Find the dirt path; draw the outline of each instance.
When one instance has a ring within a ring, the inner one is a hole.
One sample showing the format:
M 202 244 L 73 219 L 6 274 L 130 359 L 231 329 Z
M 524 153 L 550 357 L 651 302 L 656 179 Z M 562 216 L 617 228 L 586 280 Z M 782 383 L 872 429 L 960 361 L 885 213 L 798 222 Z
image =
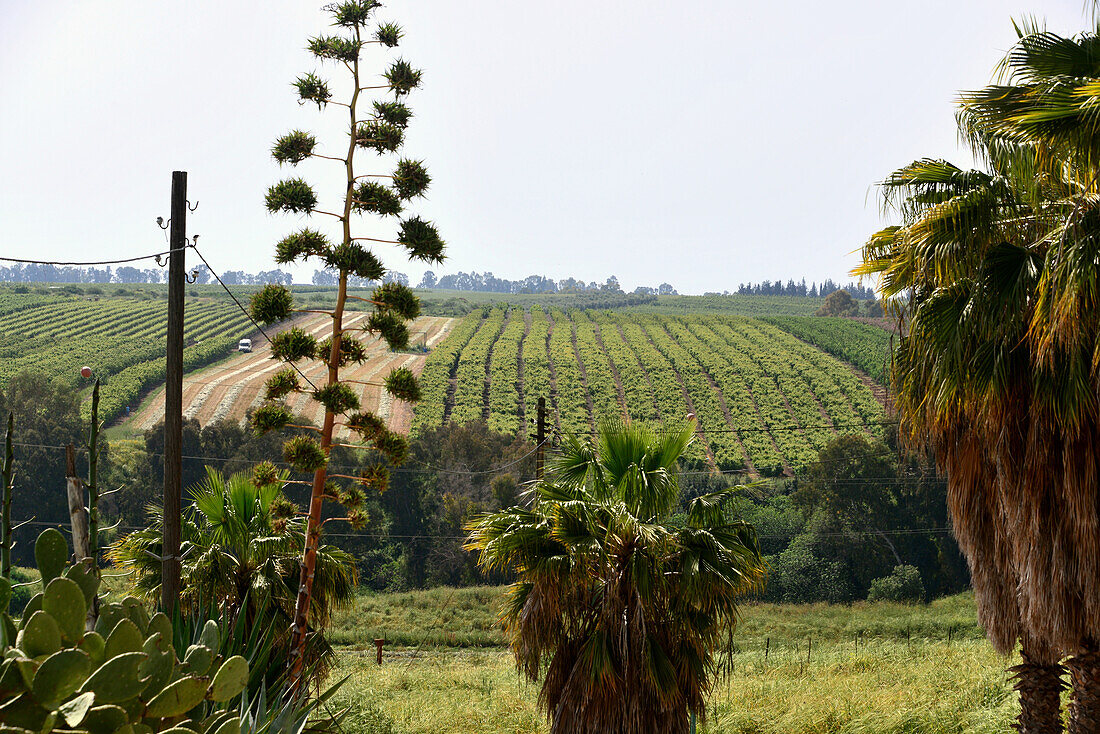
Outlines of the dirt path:
M 223 363 L 184 375 L 184 417 L 197 419 L 202 426 L 221 420 L 244 421 L 250 409 L 262 404 L 265 381 L 274 372 L 285 367 L 282 362 L 272 359 L 267 340 L 257 339 L 252 353 L 234 355 Z M 350 383 L 357 389 L 364 409 L 378 410 L 384 404 L 382 379 L 395 366 L 406 366 L 419 375 L 427 354 L 391 353 L 382 340 L 356 330 L 354 336 L 364 342 L 368 358 L 362 365 L 352 365 L 342 370 L 342 377 L 369 383 L 365 384 Z M 446 317 L 420 317 L 410 324 L 410 331 L 423 333 L 423 343 L 432 347 L 450 332 L 454 320 Z M 137 431 L 146 430 L 164 418 L 164 391 L 162 385 L 144 407 L 127 421 Z M 310 397 L 308 384 L 305 391 L 289 397 L 286 403 L 291 410 L 319 423 L 323 416 L 323 408 Z M 295 326 L 303 329 L 322 339 L 332 323 L 326 315 L 309 315 L 294 320 L 277 329 L 277 333 Z M 406 432 L 411 424 L 411 411 L 400 401 L 390 401 L 384 405 L 392 425 L 403 426 Z M 315 384 L 320 385 L 327 375 L 327 368 L 322 362 L 308 361 L 299 364 L 300 369 Z M 367 314 L 363 312 L 352 312 L 345 323 L 353 329 L 361 325 Z M 340 436 L 348 435 L 338 430 Z

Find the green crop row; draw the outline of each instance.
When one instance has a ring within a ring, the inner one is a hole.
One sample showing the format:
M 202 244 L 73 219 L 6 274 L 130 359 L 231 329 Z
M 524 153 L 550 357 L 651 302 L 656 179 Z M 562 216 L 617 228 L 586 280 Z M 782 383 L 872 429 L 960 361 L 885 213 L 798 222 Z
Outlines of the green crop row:
M 877 382 L 885 384 L 891 336 L 887 331 L 878 327 L 849 319 L 825 317 L 784 317 L 765 317 L 761 320 L 772 324 L 802 340 L 856 367 L 869 375 Z
M 449 389 L 450 379 L 462 351 L 476 332 L 485 313 L 479 309 L 472 312 L 456 322 L 450 333 L 435 346 L 427 358 L 419 380 L 421 391 L 421 400 L 417 403 L 412 424 L 412 431 L 414 435 L 423 429 L 441 426 L 445 417 L 447 393 Z
M 553 323 L 549 343 L 549 357 L 555 371 L 558 419 L 561 430 L 568 433 L 581 433 L 589 431 L 592 425 L 588 409 L 588 392 L 581 373 L 572 340 L 572 322 L 567 314 L 555 308 L 551 313 Z
M 456 378 L 453 405 L 450 416 L 450 421 L 459 424 L 482 419 L 485 413 L 486 373 L 486 365 L 490 351 L 502 332 L 509 312 L 502 308 L 493 308 L 462 351 L 457 362 Z
M 881 434 L 882 409 L 866 386 L 847 366 L 777 326 L 753 318 L 712 314 L 673 316 L 647 313 L 546 311 L 536 306 L 528 314 L 515 307 L 464 320 L 429 358 L 421 381 L 425 397 L 417 409 L 413 429 L 441 423 L 448 382 L 454 375 L 454 398 L 450 420 L 459 423 L 481 418 L 488 407 L 490 427 L 508 433 L 533 430 L 537 398 L 546 396 L 554 409 L 554 419 L 562 432 L 585 433 L 602 417 L 626 415 L 637 421 L 677 421 L 693 409 L 703 440 L 691 448 L 690 463 L 775 476 L 789 469 L 802 470 L 816 459 L 819 450 L 841 432 L 862 431 Z
M 526 327 L 523 311 L 513 308 L 506 325 L 493 347 L 490 360 L 489 411 L 488 427 L 495 431 L 512 434 L 517 433 L 523 424 L 520 405 L 521 389 L 518 376 L 519 357 Z
M 784 468 L 783 457 L 776 449 L 766 432 L 759 430 L 762 426 L 750 393 L 740 373 L 722 352 L 706 347 L 676 319 L 661 318 L 660 323 L 651 328 L 651 335 L 664 336 L 657 344 L 677 365 L 695 407 L 697 419 L 705 434 L 718 467 L 724 470 L 747 469 L 746 453 L 757 472 L 770 476 L 780 474 Z
M 596 417 L 623 417 L 623 407 L 620 401 L 613 371 L 613 365 L 600 343 L 596 325 L 584 311 L 573 311 L 571 315 L 575 327 L 577 350 L 584 368 L 588 390 Z
M 595 312 L 594 316 L 604 350 L 618 372 L 625 399 L 627 412 L 632 420 L 654 422 L 658 419 L 658 415 L 652 387 L 646 371 L 620 331 L 617 323 L 609 319 L 607 312 Z
M 549 326 L 547 315 L 537 304 L 530 310 L 530 323 L 529 332 L 524 342 L 523 351 L 523 383 L 521 387 L 526 408 L 527 432 L 528 436 L 536 430 L 537 412 L 537 402 L 540 397 L 546 399 L 548 414 L 552 409 L 552 402 L 550 374 L 550 365 L 547 346 Z
M 0 313 L 0 388 L 18 372 L 30 369 L 40 376 L 82 388 L 88 385 L 78 372 L 86 364 L 102 382 L 101 417 L 110 422 L 128 406 L 135 407 L 142 393 L 164 377 L 166 344 L 166 304 L 117 298 L 94 301 L 86 299 L 58 298 L 39 303 L 27 302 L 20 308 Z M 246 316 L 232 304 L 199 301 L 187 306 L 185 317 L 185 360 L 187 368 L 197 368 L 228 354 L 237 340 L 252 328 Z

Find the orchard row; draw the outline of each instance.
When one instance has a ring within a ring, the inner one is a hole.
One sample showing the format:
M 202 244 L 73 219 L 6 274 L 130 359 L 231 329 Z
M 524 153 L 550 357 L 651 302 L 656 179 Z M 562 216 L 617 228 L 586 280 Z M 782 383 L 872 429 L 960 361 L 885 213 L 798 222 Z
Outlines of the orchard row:
M 167 324 L 166 301 L 117 298 L 99 300 L 29 296 L 9 311 L 0 310 L 0 390 L 14 374 L 29 368 L 41 376 L 81 387 L 91 383 L 78 375 L 82 366 L 89 366 L 101 382 L 101 417 L 108 422 L 123 413 L 126 407 L 136 408 L 144 392 L 164 379 Z M 248 320 L 236 306 L 226 301 L 196 301 L 186 304 L 184 368 L 190 371 L 229 355 L 239 339 L 252 330 Z
M 484 419 L 494 431 L 534 433 L 538 397 L 547 398 L 552 426 L 559 432 L 589 433 L 602 417 L 620 417 L 649 422 L 681 419 L 694 412 L 699 436 L 692 459 L 720 469 L 772 476 L 804 469 L 833 436 L 854 432 L 881 434 L 884 412 L 868 386 L 848 365 L 807 343 L 817 321 L 826 332 L 821 339 L 842 354 L 845 339 L 854 358 L 871 337 L 827 319 L 795 320 L 800 339 L 775 324 L 748 317 L 546 310 L 536 306 L 528 310 L 495 308 L 468 314 L 428 358 L 421 380 L 424 398 L 416 409 L 412 430 Z

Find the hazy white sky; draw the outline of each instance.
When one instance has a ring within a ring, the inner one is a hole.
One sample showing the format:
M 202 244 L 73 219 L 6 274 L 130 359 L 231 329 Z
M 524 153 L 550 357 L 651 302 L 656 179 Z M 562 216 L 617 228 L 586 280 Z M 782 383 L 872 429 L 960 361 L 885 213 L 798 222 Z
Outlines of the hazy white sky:
M 447 262 L 436 273 L 476 270 L 516 279 L 533 273 L 600 281 L 615 273 L 626 288 L 669 281 L 682 292 L 733 289 L 743 280 L 847 278 L 856 250 L 881 221 L 872 184 L 901 164 L 925 155 L 970 162 L 957 145 L 952 104 L 958 90 L 982 86 L 1014 38 L 1010 18 L 1031 13 L 1065 34 L 1087 27 L 1081 0 L 852 0 L 748 3 L 738 0 L 622 1 L 391 0 L 378 17 L 402 23 L 407 34 L 398 52 L 425 70 L 424 87 L 409 98 L 415 113 L 403 154 L 425 160 L 435 178 L 428 197 L 415 210 L 436 222 L 449 245 Z M 342 154 L 344 111 L 298 107 L 289 83 L 302 71 L 332 72 L 304 52 L 305 38 L 327 30 L 319 1 L 307 0 L 153 2 L 0 0 L 0 253 L 15 257 L 108 258 L 154 251 L 165 243 L 154 217 L 168 216 L 171 170 L 189 171 L 191 200 L 201 202 L 188 226 L 217 270 L 272 268 L 273 242 L 301 224 L 293 217 L 268 215 L 262 204 L 266 188 L 284 174 L 267 154 L 273 139 L 294 127 L 318 131 L 328 152 Z M 339 164 L 319 160 L 299 168 L 330 199 L 339 189 Z M 423 269 L 389 249 L 386 262 L 417 280 Z M 390 237 L 394 226 L 364 220 L 363 235 Z M 382 173 L 393 166 L 368 155 Z M 385 56 L 370 56 L 381 72 Z M 313 266 L 296 273 L 306 282 Z

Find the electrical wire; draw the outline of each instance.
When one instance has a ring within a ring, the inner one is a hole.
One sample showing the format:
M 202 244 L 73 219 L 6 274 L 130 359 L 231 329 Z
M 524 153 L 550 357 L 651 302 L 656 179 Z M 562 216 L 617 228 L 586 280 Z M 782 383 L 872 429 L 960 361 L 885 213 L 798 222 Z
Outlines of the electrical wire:
M 0 257 L 0 261 L 28 264 L 58 266 L 88 266 L 121 264 L 162 257 L 175 252 L 180 252 L 195 246 L 186 244 L 183 248 L 176 248 L 156 253 L 115 260 L 87 261 L 45 261 L 5 257 Z
M 206 266 L 209 272 L 217 281 L 241 311 L 270 344 L 275 345 L 272 339 L 231 291 L 196 246 L 192 246 L 195 252 Z M 294 362 L 289 363 L 298 373 L 315 391 L 317 387 Z

